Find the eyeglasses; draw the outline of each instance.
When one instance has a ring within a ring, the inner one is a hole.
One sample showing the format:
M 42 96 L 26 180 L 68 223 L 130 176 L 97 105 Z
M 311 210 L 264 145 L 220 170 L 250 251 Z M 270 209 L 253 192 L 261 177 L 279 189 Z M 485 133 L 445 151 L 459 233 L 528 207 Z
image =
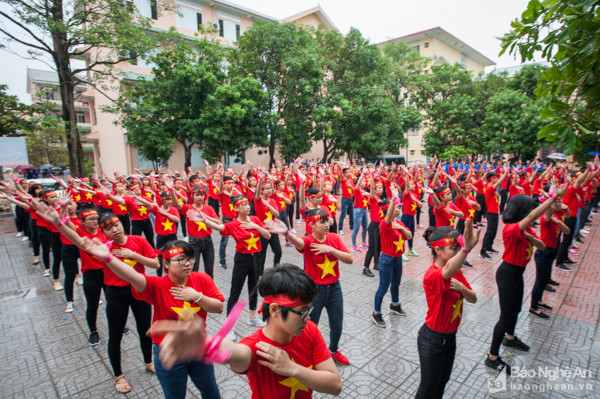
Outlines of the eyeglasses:
M 175 262 L 179 263 L 179 265 L 183 266 L 187 264 L 188 263 L 193 264 L 195 260 L 194 258 L 182 258 L 180 259 L 170 259 L 167 261 L 171 262 Z
M 307 319 L 314 307 L 312 304 L 309 308 L 301 312 L 297 311 L 292 308 L 288 307 L 286 307 L 289 311 L 298 315 L 302 320 Z

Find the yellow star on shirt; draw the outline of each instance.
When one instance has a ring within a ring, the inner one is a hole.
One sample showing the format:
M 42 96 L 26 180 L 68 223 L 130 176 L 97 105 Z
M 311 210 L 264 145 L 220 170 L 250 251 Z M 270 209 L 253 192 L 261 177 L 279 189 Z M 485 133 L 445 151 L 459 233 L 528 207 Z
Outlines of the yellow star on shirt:
M 468 217 L 470 218 L 474 217 L 475 211 L 475 209 L 474 208 L 470 208 L 469 210 L 469 214 Z
M 86 193 L 86 199 L 88 199 L 88 200 L 92 198 L 93 196 L 94 195 L 90 193 Z
M 120 210 L 122 211 L 126 211 L 127 209 L 128 208 L 124 205 L 119 205 Z
M 130 266 L 130 267 L 134 268 L 137 263 L 137 261 L 132 259 L 125 258 L 124 260 L 123 258 L 123 262 Z
M 333 203 L 329 205 L 330 212 L 332 212 L 332 213 L 336 211 L 336 207 L 335 203 Z
M 317 264 L 317 266 L 321 268 L 323 271 L 321 278 L 322 279 L 326 276 L 330 274 L 334 276 L 335 277 L 336 276 L 334 268 L 337 263 L 337 259 L 333 260 L 335 261 L 330 261 L 327 256 L 328 255 L 325 255 L 323 264 Z
M 198 307 L 192 307 L 188 301 L 184 301 L 184 305 L 183 308 L 175 307 L 171 307 L 172 310 L 179 315 L 180 315 L 183 310 L 187 309 L 189 313 L 190 311 L 194 314 L 198 312 L 202 308 Z M 182 318 L 178 316 L 178 320 L 182 320 Z
M 417 205 L 418 204 L 414 203 L 412 204 L 411 205 L 411 210 L 414 211 L 416 210 Z
M 462 318 L 461 309 L 463 300 L 462 296 L 459 296 L 455 305 L 453 305 L 454 311 L 451 321 L 451 323 L 458 317 Z
M 172 222 L 168 219 L 166 219 L 165 222 L 162 222 L 163 228 L 166 231 L 172 231 L 173 222 Z
M 147 215 L 147 208 L 144 206 L 140 206 L 142 207 L 138 208 L 138 213 L 139 211 L 140 215 Z
M 400 235 L 398 241 L 393 241 L 393 245 L 394 243 L 396 246 L 396 252 L 400 252 L 403 250 L 405 241 L 404 240 Z
M 248 249 L 248 251 L 253 248 L 258 250 L 257 243 L 260 239 L 260 237 L 255 237 L 253 232 L 252 234 L 251 232 L 251 237 L 243 241 L 248 244 L 247 251 Z
M 213 194 L 216 194 L 214 195 L 218 194 L 218 191 L 216 187 L 214 188 L 213 189 Z
M 380 209 L 379 217 L 382 218 L 384 217 L 384 213 L 383 210 Z
M 269 211 L 265 213 L 265 215 L 267 218 L 272 220 L 273 218 L 273 216 L 271 212 Z
M 348 193 L 351 194 L 352 194 L 352 189 L 350 188 L 348 188 Z
M 293 194 L 291 191 L 289 194 L 289 198 L 292 199 L 293 199 Z
M 106 199 L 106 203 L 108 207 L 111 207 L 113 203 L 113 201 L 109 199 Z
M 293 377 L 289 377 L 279 382 L 281 384 L 287 387 L 291 388 L 291 390 L 290 399 L 294 399 L 295 397 L 296 392 L 299 390 L 303 391 L 308 392 L 308 388 L 301 383 Z M 311 365 L 307 368 L 312 369 L 313 365 Z M 290 359 L 295 363 L 294 358 Z
M 526 259 L 529 260 L 531 259 L 533 252 L 533 244 L 532 246 L 531 242 L 528 242 L 527 255 Z
M 286 204 L 285 205 L 285 201 L 281 200 L 283 201 L 280 201 L 280 205 L 281 209 L 284 209 Z
M 77 202 L 81 201 L 81 197 L 80 195 L 76 195 L 75 197 L 75 201 Z
M 363 206 L 366 207 L 367 207 L 368 201 L 369 200 L 363 199 Z
M 234 209 L 233 204 L 229 203 L 229 207 L 230 211 L 234 211 Z
M 152 194 L 150 192 L 146 192 L 146 196 L 149 198 L 152 198 Z
M 486 192 L 486 187 L 483 187 L 482 193 L 485 194 Z
M 207 232 L 207 227 L 205 223 L 199 221 L 195 221 L 195 222 L 198 226 L 198 232 L 202 231 L 200 230 L 206 230 Z

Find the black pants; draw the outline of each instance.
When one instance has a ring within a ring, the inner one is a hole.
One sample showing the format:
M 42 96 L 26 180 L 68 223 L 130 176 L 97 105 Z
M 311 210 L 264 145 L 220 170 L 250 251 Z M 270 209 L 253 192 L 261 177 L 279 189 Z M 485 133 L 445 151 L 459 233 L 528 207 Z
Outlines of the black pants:
M 56 281 L 59 277 L 62 251 L 62 244 L 59 233 L 54 233 L 43 227 L 38 226 L 38 232 L 39 238 L 42 248 L 42 258 L 45 269 L 50 269 L 50 250 L 52 250 L 53 257 L 52 270 L 53 277 Z
M 218 199 L 210 198 L 208 198 L 208 205 L 212 207 L 214 210 L 217 216 L 219 216 L 219 214 L 220 204 Z
M 289 229 L 291 229 L 290 221 L 288 215 L 289 206 L 285 208 L 287 209 L 279 210 L 279 214 L 278 219 L 282 221 L 286 226 Z
M 286 212 L 288 220 L 288 227 L 291 229 L 295 228 L 294 227 L 294 203 L 292 200 L 292 203 L 286 206 Z
M 221 236 L 221 238 L 219 246 L 219 260 L 221 264 L 225 264 L 226 262 L 226 248 L 229 240 L 229 236 L 228 235 L 226 236 Z M 223 217 L 222 220 L 222 224 L 224 224 L 228 222 L 233 220 L 233 218 L 229 218 Z
M 465 226 L 465 219 L 459 219 L 456 224 L 456 229 L 461 236 L 464 232 Z
M 131 234 L 131 222 L 130 215 L 128 214 L 125 214 L 121 215 L 117 215 L 123 226 L 124 230 L 124 234 L 129 235 Z
M 83 289 L 87 304 L 86 313 L 86 320 L 91 333 L 97 331 L 97 311 L 99 306 L 99 302 L 102 290 L 105 289 L 103 269 L 95 269 L 91 270 L 86 270 L 83 274 Z
M 436 220 L 435 215 L 433 211 L 434 210 L 434 206 L 433 205 L 429 205 L 428 209 L 429 219 L 429 226 L 435 228 L 436 224 Z
M 538 303 L 542 301 L 542 297 L 545 288 L 551 277 L 551 268 L 557 252 L 556 248 L 547 247 L 544 251 L 538 249 L 535 253 L 536 274 L 536 278 L 531 297 L 531 309 L 538 310 Z
M 230 295 L 227 304 L 227 316 L 229 314 L 238 300 L 242 290 L 246 277 L 248 278 L 247 285 L 250 298 L 249 299 L 249 310 L 256 310 L 257 306 L 257 294 L 255 288 L 258 281 L 258 266 L 260 259 L 260 253 L 246 254 L 236 252 L 234 258 L 234 265 L 232 274 Z
M 65 276 L 64 281 L 64 288 L 66 300 L 68 302 L 73 302 L 73 288 L 75 277 L 79 270 L 77 260 L 80 256 L 78 248 L 76 246 L 63 244 L 62 247 L 62 256 L 61 254 L 63 268 Z
M 557 251 L 556 262 L 557 264 L 562 263 L 568 258 L 568 249 L 571 244 L 574 237 L 574 231 L 577 218 L 576 215 L 570 217 L 565 220 L 565 224 L 570 230 L 570 234 L 563 234 L 562 239 Z
M 374 265 L 376 269 L 378 269 L 379 263 L 379 259 L 381 251 L 381 243 L 380 236 L 379 223 L 371 221 L 368 227 L 368 244 L 369 246 L 365 258 L 364 263 L 364 267 L 367 268 L 369 267 L 372 259 L 374 258 Z
M 503 261 L 496 273 L 496 280 L 498 288 L 500 308 L 500 317 L 494 328 L 491 347 L 490 354 L 498 356 L 500 346 L 505 334 L 514 335 L 515 329 L 519 314 L 521 310 L 524 291 L 524 287 L 523 274 L 526 267 L 519 267 Z
M 109 332 L 108 349 L 109 358 L 115 377 L 123 374 L 121 368 L 121 350 L 120 345 L 122 338 L 128 315 L 129 307 L 132 311 L 135 319 L 144 361 L 144 363 L 151 363 L 152 359 L 152 340 L 146 334 L 151 324 L 152 308 L 147 302 L 135 299 L 132 294 L 130 286 L 122 287 L 107 286 L 105 292 L 107 301 L 106 312 Z
M 201 238 L 189 236 L 189 244 L 193 246 L 194 252 L 194 256 L 195 260 L 194 262 L 193 271 L 199 271 L 199 267 L 200 257 L 202 257 L 204 265 L 204 272 L 213 278 L 214 264 L 215 254 L 214 247 L 211 236 L 208 236 Z
M 261 256 L 259 266 L 259 277 L 261 276 L 264 269 L 264 265 L 266 260 L 267 251 L 267 247 L 270 246 L 272 251 L 274 255 L 274 266 L 280 264 L 282 255 L 282 251 L 279 236 L 280 235 L 272 233 L 269 241 L 261 236 L 261 246 L 262 244 Z
M 485 201 L 485 195 L 483 194 L 476 194 L 476 200 L 478 204 L 479 204 L 481 209 L 478 211 L 476 210 L 474 217 L 474 223 L 476 224 L 481 223 L 483 215 L 485 215 L 487 210 L 486 204 Z
M 446 334 L 436 332 L 432 330 L 424 324 L 419 331 L 418 336 L 418 349 L 420 361 L 421 377 L 420 384 L 415 398 L 420 399 L 429 399 L 442 398 L 445 387 L 450 377 L 453 365 L 456 349 L 456 333 Z
M 180 222 L 182 234 L 183 237 L 187 237 L 187 228 L 186 215 L 180 213 Z
M 31 217 L 29 223 L 30 239 L 33 251 L 35 257 L 38 257 L 40 254 L 40 245 L 38 227 L 36 221 L 32 218 Z
M 145 237 L 152 247 L 155 248 L 154 243 L 154 234 L 152 224 L 149 218 L 144 220 L 132 220 L 132 229 L 131 234 L 141 236 L 143 232 Z
M 487 227 L 485 235 L 483 241 L 481 252 L 486 252 L 492 249 L 494 240 L 495 240 L 497 233 L 499 216 L 497 213 L 493 213 L 487 212 Z
M 162 249 L 166 244 L 172 241 L 177 240 L 177 235 L 175 232 L 174 234 L 168 235 L 161 235 L 157 234 L 156 248 L 158 249 Z M 161 277 L 163 274 L 162 260 L 162 256 L 160 254 L 158 257 L 160 266 L 157 270 L 157 276 Z
M 17 205 L 16 209 L 16 213 L 15 224 L 18 232 L 20 232 L 26 235 L 26 231 L 28 227 L 27 220 L 26 216 L 27 214 L 24 209 Z
M 500 198 L 499 212 L 502 213 L 503 213 L 508 201 L 509 191 L 504 189 L 502 189 L 500 190 L 500 194 L 501 200 Z

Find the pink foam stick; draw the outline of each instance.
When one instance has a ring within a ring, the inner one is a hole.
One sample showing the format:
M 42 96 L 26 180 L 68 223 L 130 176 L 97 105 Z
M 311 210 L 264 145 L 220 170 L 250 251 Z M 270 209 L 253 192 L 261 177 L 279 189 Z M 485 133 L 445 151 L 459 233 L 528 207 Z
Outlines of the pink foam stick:
M 219 349 L 222 341 L 233 327 L 247 303 L 243 301 L 239 301 L 234 306 L 222 327 L 214 337 L 207 336 L 205 343 L 207 344 L 203 361 L 207 364 L 220 363 L 224 363 L 231 355 L 231 353 Z

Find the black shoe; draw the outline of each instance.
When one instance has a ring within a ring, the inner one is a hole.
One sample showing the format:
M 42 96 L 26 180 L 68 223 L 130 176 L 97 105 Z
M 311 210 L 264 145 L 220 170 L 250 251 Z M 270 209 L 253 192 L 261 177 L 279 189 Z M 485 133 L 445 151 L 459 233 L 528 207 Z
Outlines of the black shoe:
M 556 292 L 556 289 L 549 285 L 546 285 L 545 288 L 546 291 L 552 292 Z
M 526 344 L 522 342 L 519 338 L 515 336 L 514 340 L 510 340 L 505 337 L 504 337 L 503 341 L 503 345 L 507 346 L 508 347 L 512 347 L 519 350 L 524 351 L 529 351 L 530 347 Z
M 570 268 L 561 263 L 557 263 L 555 267 L 560 270 L 569 272 L 572 271 Z
M 469 262 L 465 260 L 463 264 L 464 267 L 473 268 L 473 265 L 469 263 Z
M 546 304 L 544 304 L 538 303 L 538 307 L 541 308 L 546 309 L 552 311 L 553 309 L 552 307 Z
M 577 262 L 574 261 L 570 259 L 566 259 L 563 263 L 569 265 L 577 265 Z
M 402 309 L 400 304 L 396 305 L 392 304 L 390 304 L 390 311 L 395 314 L 402 316 L 406 316 L 406 312 Z
M 582 243 L 583 245 L 583 240 L 581 238 L 577 237 L 576 239 L 575 237 L 575 241 L 579 243 Z
M 90 335 L 88 342 L 90 346 L 95 346 L 99 345 L 100 341 L 100 339 L 98 333 L 94 331 Z
M 499 253 L 500 252 L 494 249 L 495 248 L 490 248 L 487 252 L 495 253 Z
M 374 270 L 379 270 L 379 266 L 378 265 L 374 265 L 374 269 L 373 267 Z
M 487 259 L 491 259 L 491 257 L 488 253 L 487 255 L 487 252 L 481 252 L 480 255 L 482 258 Z
M 499 357 L 495 360 L 491 360 L 487 355 L 484 363 L 485 363 L 486 366 L 500 372 L 505 369 L 506 369 L 506 371 L 507 375 L 511 375 L 511 366 L 506 363 Z
M 537 313 L 535 310 L 531 309 L 530 308 L 529 313 L 530 313 L 538 317 L 545 319 L 549 319 L 549 315 L 543 312 Z
M 127 335 L 130 334 L 130 330 L 129 329 L 125 327 L 123 331 L 123 335 Z
M 557 286 L 561 286 L 559 285 L 561 284 L 556 281 L 552 279 L 550 279 L 548 283 L 550 285 Z
M 362 274 L 369 277 L 374 277 L 374 275 L 372 271 L 371 272 L 370 268 L 364 268 Z
M 220 267 L 223 269 L 227 269 L 227 264 L 224 262 L 220 262 Z
M 372 315 L 372 319 L 375 325 L 376 325 L 379 327 L 385 328 L 386 326 L 386 325 L 385 321 L 384 321 L 381 313 L 378 314 L 374 312 Z

